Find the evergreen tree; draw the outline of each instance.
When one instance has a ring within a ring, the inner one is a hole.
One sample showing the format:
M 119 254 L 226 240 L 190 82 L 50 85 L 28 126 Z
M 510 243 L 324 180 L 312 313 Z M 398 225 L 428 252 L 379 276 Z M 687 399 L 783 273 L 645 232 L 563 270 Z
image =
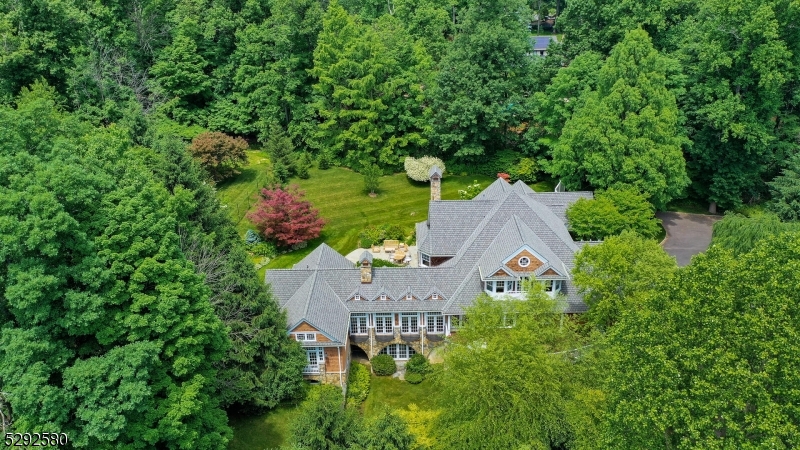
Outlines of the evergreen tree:
M 658 208 L 664 207 L 671 199 L 681 196 L 689 183 L 681 147 L 687 142 L 680 134 L 675 97 L 666 89 L 665 80 L 667 62 L 653 47 L 647 34 L 642 30 L 635 30 L 628 33 L 623 41 L 616 46 L 598 74 L 598 86 L 596 90 L 584 92 L 581 104 L 564 126 L 560 140 L 553 150 L 553 159 L 550 171 L 565 182 L 568 187 L 575 189 L 584 187 L 603 188 L 619 186 L 632 186 L 649 196 L 651 202 Z
M 768 208 L 776 214 L 783 220 L 788 221 L 800 221 L 800 154 L 796 154 L 787 161 L 787 167 L 783 169 L 781 175 L 775 178 L 769 185 L 771 189 L 772 197 L 772 201 L 768 204 Z

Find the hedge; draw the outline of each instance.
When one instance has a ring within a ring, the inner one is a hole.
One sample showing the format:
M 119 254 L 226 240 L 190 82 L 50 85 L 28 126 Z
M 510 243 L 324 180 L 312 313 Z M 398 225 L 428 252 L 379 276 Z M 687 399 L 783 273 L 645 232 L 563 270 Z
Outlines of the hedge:
M 396 364 L 394 360 L 390 355 L 385 354 L 381 354 L 371 359 L 372 368 L 375 374 L 379 376 L 389 376 L 394 374 L 397 369 Z
M 357 406 L 363 402 L 367 397 L 370 389 L 370 385 L 371 381 L 370 376 L 370 371 L 366 366 L 359 363 L 353 362 L 350 367 L 350 372 L 348 378 L 347 403 L 350 406 Z

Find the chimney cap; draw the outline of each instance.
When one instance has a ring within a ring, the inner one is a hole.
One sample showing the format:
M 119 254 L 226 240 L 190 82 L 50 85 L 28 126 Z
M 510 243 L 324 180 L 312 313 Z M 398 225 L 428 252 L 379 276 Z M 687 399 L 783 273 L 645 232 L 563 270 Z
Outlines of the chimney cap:
M 365 261 L 371 264 L 373 260 L 373 256 L 369 251 L 365 250 L 362 254 L 359 260 L 359 261 L 362 265 Z
M 435 176 L 441 179 L 442 173 L 438 166 L 434 165 L 430 170 L 429 173 L 429 177 L 434 179 L 434 175 Z

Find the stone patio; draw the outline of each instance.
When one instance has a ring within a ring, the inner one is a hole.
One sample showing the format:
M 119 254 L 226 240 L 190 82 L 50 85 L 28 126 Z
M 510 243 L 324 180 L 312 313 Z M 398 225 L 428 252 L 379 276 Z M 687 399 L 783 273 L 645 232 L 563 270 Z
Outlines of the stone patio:
M 375 259 L 380 259 L 388 261 L 392 261 L 392 254 L 384 252 L 381 247 L 381 252 L 373 253 L 371 249 L 358 248 L 345 256 L 346 259 L 354 263 L 358 262 L 361 255 L 365 250 L 370 252 Z M 418 267 L 418 259 L 417 246 L 409 246 L 406 254 L 411 256 L 411 260 L 406 267 Z

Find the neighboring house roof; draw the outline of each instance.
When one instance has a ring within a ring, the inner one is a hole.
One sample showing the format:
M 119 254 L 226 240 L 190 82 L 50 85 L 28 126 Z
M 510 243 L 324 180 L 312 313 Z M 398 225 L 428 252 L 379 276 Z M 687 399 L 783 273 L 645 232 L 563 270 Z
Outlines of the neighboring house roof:
M 350 312 L 438 311 L 448 314 L 461 314 L 483 290 L 482 280 L 501 268 L 510 273 L 505 261 L 523 248 L 530 249 L 547 262 L 532 273 L 539 277 L 550 268 L 562 275 L 562 290 L 565 312 L 585 312 L 586 306 L 569 278 L 575 252 L 588 243 L 573 241 L 567 230 L 564 214 L 567 205 L 581 198 L 592 198 L 592 192 L 536 193 L 520 181 L 512 185 L 499 178 L 474 199 L 466 201 L 431 201 L 429 209 L 429 220 L 417 224 L 417 239 L 420 252 L 433 256 L 452 256 L 450 260 L 437 267 L 421 268 L 372 268 L 371 283 L 361 283 L 360 270 L 324 243 L 289 270 L 268 270 L 266 278 L 280 304 L 286 309 L 290 328 L 305 320 L 337 342 L 344 343 L 347 337 Z M 409 292 L 414 300 L 404 299 Z M 431 300 L 432 294 L 437 294 L 439 299 Z M 378 300 L 384 293 L 388 300 Z M 356 293 L 362 300 L 353 300 Z
M 543 50 L 547 49 L 551 42 L 559 42 L 555 36 L 532 36 L 529 40 L 532 48 L 536 51 Z

